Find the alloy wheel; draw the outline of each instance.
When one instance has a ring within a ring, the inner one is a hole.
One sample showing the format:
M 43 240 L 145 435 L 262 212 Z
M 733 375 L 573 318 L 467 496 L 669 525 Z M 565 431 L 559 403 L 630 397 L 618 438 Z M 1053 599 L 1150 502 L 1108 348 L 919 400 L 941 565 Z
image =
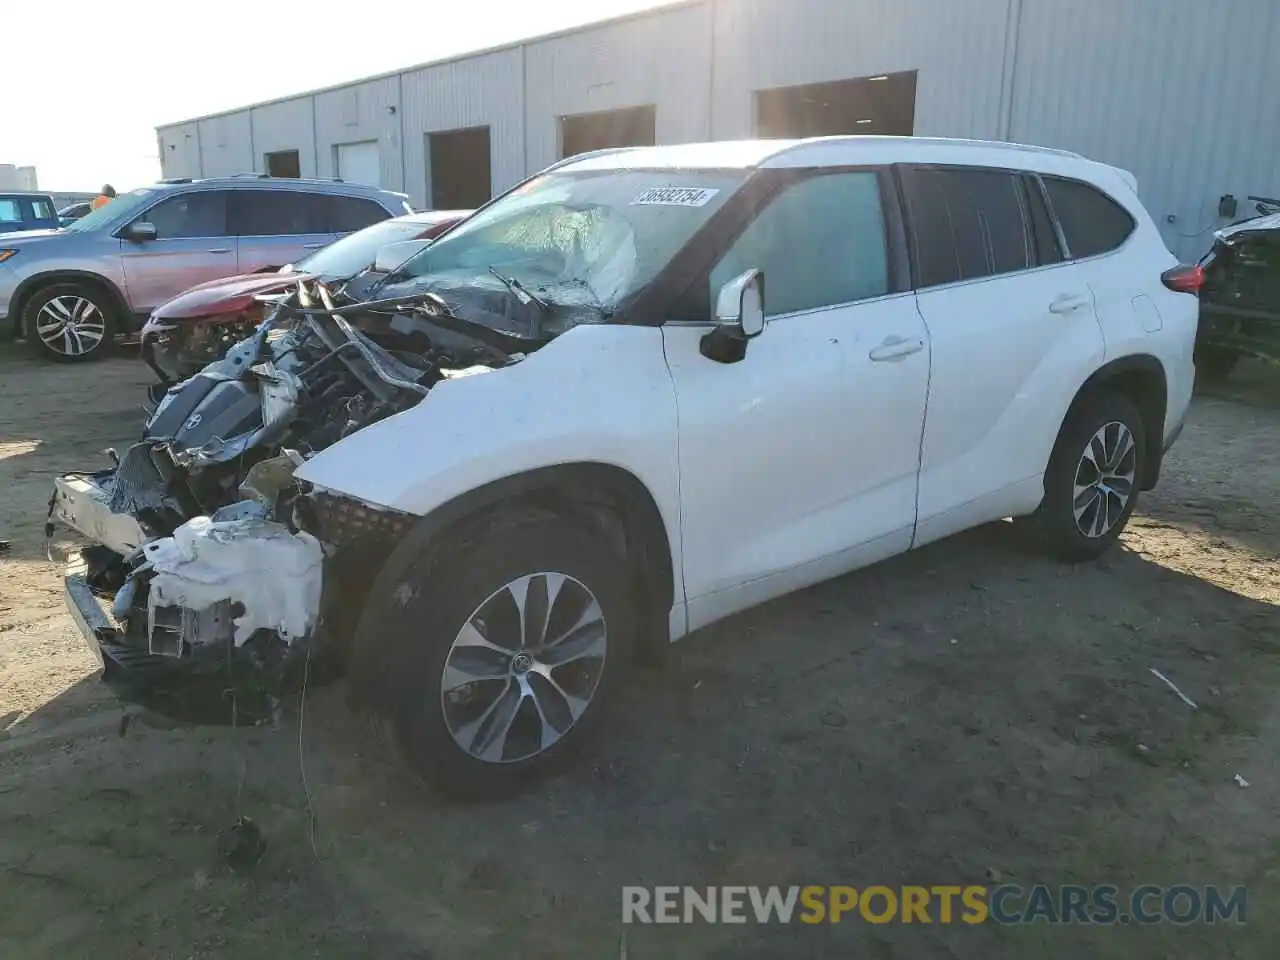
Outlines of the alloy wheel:
M 72 294 L 64 294 L 52 298 L 41 307 L 36 317 L 36 333 L 45 346 L 56 353 L 67 356 L 82 356 L 97 350 L 106 335 L 106 319 L 101 309 L 89 299 Z
M 1113 529 L 1120 520 L 1133 494 L 1137 471 L 1136 444 L 1130 429 L 1123 422 L 1111 421 L 1100 427 L 1089 441 L 1077 465 L 1073 490 L 1073 511 L 1076 525 L 1081 534 L 1092 539 L 1103 537 Z
M 551 748 L 576 724 L 591 703 L 604 669 L 608 643 L 607 626 L 599 601 L 583 583 L 562 573 L 540 572 L 518 578 L 495 591 L 473 612 L 457 635 L 447 655 L 441 679 L 441 699 L 446 725 L 455 743 L 470 756 L 489 763 L 512 763 L 529 759 Z

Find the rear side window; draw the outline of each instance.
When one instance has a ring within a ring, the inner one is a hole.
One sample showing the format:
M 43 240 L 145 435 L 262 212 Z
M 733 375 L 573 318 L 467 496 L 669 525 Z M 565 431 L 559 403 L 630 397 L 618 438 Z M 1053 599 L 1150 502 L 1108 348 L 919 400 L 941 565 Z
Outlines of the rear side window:
M 334 196 L 329 198 L 328 232 L 343 233 L 352 232 L 388 218 L 389 213 L 376 203 L 370 200 L 354 197 Z
M 1027 269 L 1037 264 L 1026 208 L 1026 199 L 1017 174 L 1004 171 L 961 168 L 905 168 L 903 180 L 912 230 L 917 287 L 928 287 L 963 280 L 970 280 Z
M 1135 223 L 1128 211 L 1096 188 L 1081 182 L 1044 176 L 1043 180 L 1052 209 L 1062 229 L 1070 256 L 1075 259 L 1099 255 L 1115 250 L 1124 243 L 1135 228 Z
M 49 200 L 42 198 L 36 198 L 32 200 L 32 207 L 34 219 L 39 220 L 51 220 L 56 218 L 56 212 Z
M 227 236 L 226 193 L 221 191 L 202 191 L 177 195 L 162 201 L 140 216 L 137 220 L 151 223 L 156 227 L 157 239 L 209 238 Z
M 332 197 L 295 191 L 254 189 L 236 191 L 233 195 L 233 226 L 239 236 L 276 236 L 321 234 L 331 232 L 328 228 L 329 213 L 328 202 Z
M 19 202 L 16 198 L 4 197 L 0 197 L 0 223 L 19 223 L 23 221 L 22 211 Z
M 769 316 L 823 308 L 887 294 L 889 285 L 885 230 L 878 179 L 875 172 L 862 171 L 814 176 L 787 187 L 743 231 L 711 273 L 708 294 L 713 305 L 720 286 L 750 268 L 762 269 L 765 280 L 765 309 Z

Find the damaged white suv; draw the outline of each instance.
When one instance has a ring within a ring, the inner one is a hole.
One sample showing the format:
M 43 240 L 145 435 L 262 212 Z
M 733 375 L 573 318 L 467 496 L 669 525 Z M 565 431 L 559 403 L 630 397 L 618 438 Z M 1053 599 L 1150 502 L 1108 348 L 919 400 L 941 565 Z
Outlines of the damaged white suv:
M 59 478 L 50 515 L 96 541 L 67 587 L 70 608 L 112 676 L 148 666 L 238 661 L 266 670 L 318 655 L 344 664 L 353 702 L 381 718 L 409 765 L 448 791 L 495 794 L 541 770 L 595 727 L 632 660 L 733 612 L 988 521 L 1018 516 L 1063 558 L 1090 559 L 1113 543 L 1180 429 L 1191 395 L 1199 274 L 1170 255 L 1125 172 L 1060 151 L 981 142 L 861 137 L 792 142 L 740 142 L 607 151 L 563 162 L 507 193 L 399 265 L 390 250 L 371 271 L 338 283 L 306 282 L 275 304 L 258 332 L 204 372 L 170 390 L 114 469 Z

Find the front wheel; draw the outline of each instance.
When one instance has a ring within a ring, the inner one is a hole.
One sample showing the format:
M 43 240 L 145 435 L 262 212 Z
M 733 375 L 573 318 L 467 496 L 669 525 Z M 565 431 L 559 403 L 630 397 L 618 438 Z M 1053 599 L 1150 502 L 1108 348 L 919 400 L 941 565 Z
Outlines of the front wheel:
M 1142 483 L 1148 442 L 1142 418 L 1133 403 L 1118 393 L 1102 392 L 1086 399 L 1070 414 L 1052 454 L 1044 480 L 1044 500 L 1030 521 L 1049 551 L 1070 562 L 1096 559 L 1116 541 L 1134 510 Z
M 113 306 L 104 291 L 92 285 L 72 282 L 52 285 L 36 292 L 29 300 L 23 312 L 23 330 L 28 346 L 40 357 L 62 362 L 82 362 L 97 359 L 109 352 L 116 326 Z
M 381 721 L 399 755 L 418 774 L 447 794 L 481 800 L 502 796 L 551 769 L 555 761 L 586 741 L 611 703 L 629 659 L 634 620 L 626 566 L 600 536 L 564 517 L 540 512 L 523 512 L 494 519 L 424 556 L 393 558 L 374 586 L 354 644 L 350 671 L 356 694 Z

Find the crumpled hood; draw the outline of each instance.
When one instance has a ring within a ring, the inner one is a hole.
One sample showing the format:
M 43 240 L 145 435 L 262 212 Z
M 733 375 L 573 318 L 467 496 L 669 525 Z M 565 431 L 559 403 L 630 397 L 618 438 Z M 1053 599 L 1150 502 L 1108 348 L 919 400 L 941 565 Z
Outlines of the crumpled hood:
M 252 306 L 256 295 L 264 295 L 286 291 L 302 280 L 313 279 L 313 274 L 300 273 L 261 273 L 241 275 L 204 282 L 188 290 L 158 307 L 153 313 L 153 318 L 165 320 L 185 320 L 227 314 L 236 314 Z

